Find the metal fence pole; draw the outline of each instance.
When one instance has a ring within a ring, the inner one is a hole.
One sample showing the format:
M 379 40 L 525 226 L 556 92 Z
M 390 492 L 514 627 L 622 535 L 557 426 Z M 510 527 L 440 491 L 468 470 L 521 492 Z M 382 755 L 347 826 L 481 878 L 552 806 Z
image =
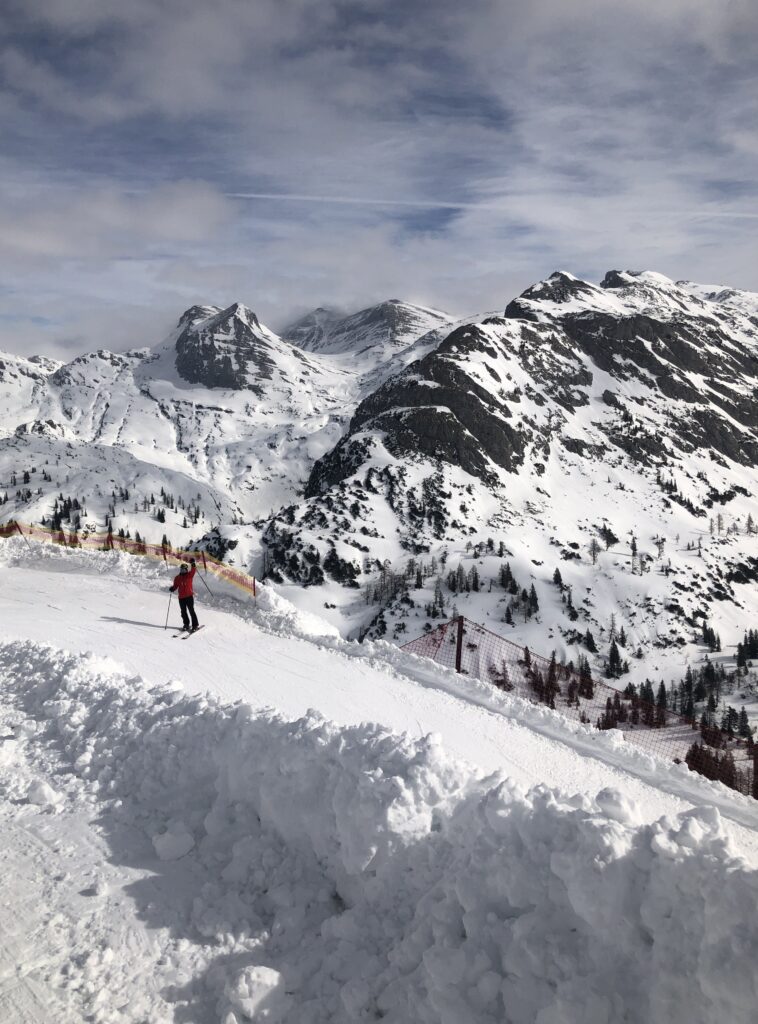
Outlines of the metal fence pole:
M 456 651 L 455 664 L 455 669 L 457 673 L 461 673 L 461 665 L 464 625 L 464 617 L 459 615 L 457 623 Z

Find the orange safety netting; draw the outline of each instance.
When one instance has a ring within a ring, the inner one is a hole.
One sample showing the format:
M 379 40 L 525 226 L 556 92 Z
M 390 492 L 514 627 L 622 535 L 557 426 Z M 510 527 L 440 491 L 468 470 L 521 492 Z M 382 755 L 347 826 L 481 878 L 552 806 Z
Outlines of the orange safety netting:
M 0 526 L 0 540 L 19 534 L 22 538 L 50 542 L 64 547 L 103 552 L 113 550 L 132 555 L 162 560 L 167 564 L 178 564 L 194 556 L 204 570 L 255 597 L 256 593 L 256 579 L 243 571 L 233 568 L 203 551 L 175 551 L 170 545 L 158 545 L 106 533 L 84 532 L 66 532 L 62 529 L 56 530 L 40 526 L 24 525 L 11 521 Z
M 683 763 L 707 777 L 721 781 L 735 790 L 758 798 L 756 763 L 758 745 L 726 733 L 715 726 L 708 730 L 706 743 L 697 722 L 634 696 L 629 696 L 602 681 L 535 654 L 467 619 L 459 617 L 404 645 L 403 650 L 426 657 L 456 671 L 491 683 L 500 689 L 535 703 L 545 704 L 569 718 L 600 729 L 615 728 L 622 731 L 626 740 L 663 759 Z

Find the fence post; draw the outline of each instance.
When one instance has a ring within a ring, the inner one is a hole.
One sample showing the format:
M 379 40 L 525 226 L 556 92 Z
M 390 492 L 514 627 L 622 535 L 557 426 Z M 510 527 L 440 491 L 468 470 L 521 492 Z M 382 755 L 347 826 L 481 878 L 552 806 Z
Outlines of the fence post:
M 459 615 L 457 622 L 456 652 L 455 663 L 455 669 L 457 673 L 461 673 L 461 663 L 464 626 L 464 617 Z
M 752 790 L 752 795 L 754 799 L 758 800 L 758 745 L 755 745 L 753 749 L 753 767 Z
M 28 548 L 31 550 L 31 546 L 28 540 L 24 534 L 18 522 L 14 520 L 15 528 L 24 540 Z

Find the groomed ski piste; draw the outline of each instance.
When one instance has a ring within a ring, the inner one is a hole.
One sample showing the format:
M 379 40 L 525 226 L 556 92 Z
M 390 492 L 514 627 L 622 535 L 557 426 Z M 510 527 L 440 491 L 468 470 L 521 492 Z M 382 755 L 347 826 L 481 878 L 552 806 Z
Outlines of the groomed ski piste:
M 753 1020 L 758 998 L 758 803 L 645 754 L 611 732 L 599 733 L 386 644 L 346 642 L 321 619 L 296 610 L 267 586 L 248 602 L 208 577 L 213 595 L 195 586 L 202 632 L 184 644 L 164 628 L 172 570 L 116 552 L 88 553 L 14 539 L 0 543 L 0 1021 L 55 1024 L 130 1022 L 208 1024 L 352 1022 L 380 1020 L 394 1024 L 665 1024 Z M 180 622 L 174 601 L 170 626 Z

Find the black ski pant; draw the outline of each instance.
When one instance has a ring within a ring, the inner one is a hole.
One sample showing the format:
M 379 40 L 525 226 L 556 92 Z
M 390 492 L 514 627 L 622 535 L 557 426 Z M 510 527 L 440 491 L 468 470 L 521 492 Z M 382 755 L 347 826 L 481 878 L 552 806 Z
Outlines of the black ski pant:
M 197 629 L 199 624 L 194 608 L 194 597 L 191 596 L 183 598 L 179 597 L 179 603 L 184 629 L 190 629 L 190 616 L 192 629 Z

